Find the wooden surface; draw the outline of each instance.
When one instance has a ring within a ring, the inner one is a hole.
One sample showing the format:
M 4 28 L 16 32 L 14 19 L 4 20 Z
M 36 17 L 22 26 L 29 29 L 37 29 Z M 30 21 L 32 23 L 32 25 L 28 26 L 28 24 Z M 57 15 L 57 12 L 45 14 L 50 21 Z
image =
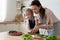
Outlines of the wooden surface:
M 7 33 L 9 32 L 1 32 L 0 35 L 0 40 L 23 40 L 22 36 L 11 36 Z M 36 35 L 33 35 L 36 37 L 32 40 L 42 40 L 41 37 L 40 37 Z
M 14 24 L 12 23 L 17 24 L 15 23 L 19 24 L 20 22 L 8 21 L 3 21 L 5 22 L 0 22 L 0 24 Z

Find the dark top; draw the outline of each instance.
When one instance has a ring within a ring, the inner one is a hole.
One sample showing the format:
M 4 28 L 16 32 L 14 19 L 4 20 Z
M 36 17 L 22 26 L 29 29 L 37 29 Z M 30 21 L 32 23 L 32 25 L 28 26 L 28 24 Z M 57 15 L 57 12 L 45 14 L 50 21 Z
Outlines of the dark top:
M 29 20 L 29 24 L 31 30 L 32 29 L 35 27 L 35 20 L 33 23 L 32 20 Z M 39 34 L 39 31 L 35 32 L 38 34 Z

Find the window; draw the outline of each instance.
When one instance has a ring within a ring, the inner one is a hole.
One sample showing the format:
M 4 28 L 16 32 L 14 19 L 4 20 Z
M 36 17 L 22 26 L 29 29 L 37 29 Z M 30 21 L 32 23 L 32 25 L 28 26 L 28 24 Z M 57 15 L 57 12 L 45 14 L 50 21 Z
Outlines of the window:
M 6 16 L 7 4 L 7 0 L 0 0 L 0 22 L 3 22 L 5 20 Z

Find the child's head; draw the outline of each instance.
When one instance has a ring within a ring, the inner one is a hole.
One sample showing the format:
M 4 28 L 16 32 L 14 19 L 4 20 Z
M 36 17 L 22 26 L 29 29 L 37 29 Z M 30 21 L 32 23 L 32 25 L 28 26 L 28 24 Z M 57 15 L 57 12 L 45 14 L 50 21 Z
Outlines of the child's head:
M 28 8 L 26 11 L 26 15 L 29 19 L 33 17 L 33 11 L 32 10 Z

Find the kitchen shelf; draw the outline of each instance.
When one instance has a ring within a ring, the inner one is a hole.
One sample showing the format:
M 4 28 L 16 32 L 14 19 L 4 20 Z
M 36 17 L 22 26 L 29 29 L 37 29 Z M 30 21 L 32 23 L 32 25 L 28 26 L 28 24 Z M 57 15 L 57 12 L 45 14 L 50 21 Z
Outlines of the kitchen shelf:
M 22 1 L 20 0 L 15 0 L 18 1 Z
M 20 22 L 8 21 L 3 21 L 5 22 L 0 22 L 0 24 L 20 24 Z
M 17 14 L 21 14 L 21 0 L 16 0 L 16 10 Z

